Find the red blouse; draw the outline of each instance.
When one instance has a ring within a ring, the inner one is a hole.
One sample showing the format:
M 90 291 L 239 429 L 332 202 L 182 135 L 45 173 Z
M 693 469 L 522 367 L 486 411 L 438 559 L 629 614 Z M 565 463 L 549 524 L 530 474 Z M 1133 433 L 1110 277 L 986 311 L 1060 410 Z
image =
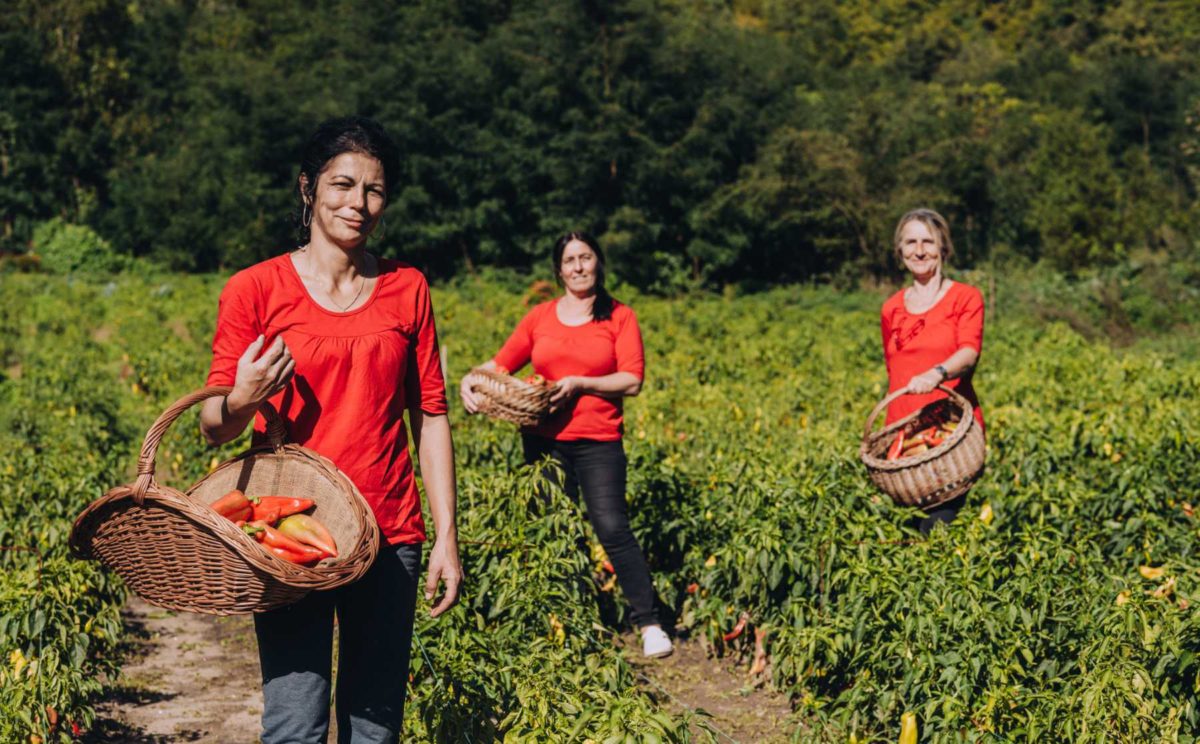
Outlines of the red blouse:
M 904 290 L 895 293 L 884 303 L 881 313 L 881 327 L 884 353 L 889 379 L 889 393 L 905 386 L 912 378 L 943 362 L 962 347 L 969 347 L 981 353 L 984 321 L 984 304 L 981 292 L 974 287 L 955 281 L 943 296 L 932 308 L 922 313 L 910 313 L 904 305 Z M 886 421 L 891 423 L 946 395 L 936 390 L 927 394 L 902 396 L 888 406 Z M 972 382 L 974 368 L 964 375 L 945 382 L 946 386 L 956 390 L 972 403 L 976 420 L 983 426 L 984 419 Z
M 531 361 L 535 372 L 552 381 L 568 376 L 603 376 L 619 372 L 630 372 L 642 380 L 644 372 L 643 344 L 635 314 L 628 306 L 615 301 L 611 318 L 603 321 L 591 321 L 579 326 L 567 326 L 558 319 L 556 310 L 557 300 L 550 300 L 531 309 L 518 325 L 494 359 L 496 364 L 515 373 Z M 523 431 L 559 441 L 582 440 L 612 441 L 621 439 L 623 431 L 622 399 L 583 394 L 537 427 L 525 427 Z
M 281 334 L 295 360 L 295 374 L 286 388 L 270 399 L 286 423 L 290 441 L 312 449 L 333 461 L 358 487 L 372 509 L 387 544 L 422 542 L 426 538 L 419 494 L 415 481 L 403 416 L 405 409 L 417 409 L 435 416 L 448 412 L 430 295 L 425 278 L 418 270 L 401 262 L 379 259 L 379 276 L 367 303 L 345 313 L 322 308 L 309 296 L 288 254 L 249 267 L 230 278 L 220 297 L 208 385 L 233 385 L 239 356 L 262 333 L 268 346 Z M 255 442 L 262 442 L 266 424 L 260 414 L 255 419 Z

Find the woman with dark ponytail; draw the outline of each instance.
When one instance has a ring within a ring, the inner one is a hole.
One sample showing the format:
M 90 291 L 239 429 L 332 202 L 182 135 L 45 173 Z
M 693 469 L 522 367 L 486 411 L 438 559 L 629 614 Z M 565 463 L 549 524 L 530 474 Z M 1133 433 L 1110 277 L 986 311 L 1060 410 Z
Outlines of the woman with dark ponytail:
M 557 239 L 552 254 L 554 273 L 565 294 L 532 308 L 493 359 L 482 365 L 484 369 L 517 372 L 530 361 L 535 372 L 555 382 L 552 414 L 542 425 L 522 428 L 525 461 L 532 464 L 549 455 L 561 466 L 566 479 L 561 486 L 576 501 L 581 493 L 588 518 L 615 569 L 618 581 L 632 608 L 632 621 L 641 629 L 644 655 L 654 658 L 669 655 L 674 649 L 657 616 L 658 602 L 643 552 L 629 525 L 625 492 L 627 464 L 623 447 L 622 398 L 640 393 L 644 370 L 643 345 L 635 314 L 629 307 L 613 299 L 604 286 L 604 256 L 595 240 L 583 232 L 571 232 Z M 478 411 L 478 400 L 465 383 L 459 391 L 469 414 Z

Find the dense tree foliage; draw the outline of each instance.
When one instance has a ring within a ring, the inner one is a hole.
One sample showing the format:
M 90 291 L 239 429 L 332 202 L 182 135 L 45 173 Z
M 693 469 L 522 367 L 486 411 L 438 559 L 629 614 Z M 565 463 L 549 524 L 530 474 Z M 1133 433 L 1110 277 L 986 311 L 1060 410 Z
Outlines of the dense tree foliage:
M 601 235 L 622 278 L 649 289 L 738 281 L 758 283 L 887 273 L 891 227 L 900 213 L 919 203 L 941 209 L 953 220 L 962 264 L 1012 255 L 1045 260 L 1066 271 L 1121 261 L 1134 250 L 1191 251 L 1200 232 L 1197 178 L 1200 174 L 1200 13 L 1181 0 L 1021 0 L 999 3 L 982 0 L 620 0 L 486 0 L 327 0 L 311 4 L 217 0 L 11 0 L 0 18 L 0 240 L 7 250 L 27 251 L 37 224 L 54 218 L 91 227 L 116 249 L 193 271 L 240 266 L 292 245 L 296 154 L 305 135 L 324 117 L 353 112 L 376 116 L 388 126 L 406 153 L 403 187 L 392 196 L 379 252 L 408 258 L 440 277 L 482 265 L 524 267 L 544 261 L 553 234 L 579 226 Z

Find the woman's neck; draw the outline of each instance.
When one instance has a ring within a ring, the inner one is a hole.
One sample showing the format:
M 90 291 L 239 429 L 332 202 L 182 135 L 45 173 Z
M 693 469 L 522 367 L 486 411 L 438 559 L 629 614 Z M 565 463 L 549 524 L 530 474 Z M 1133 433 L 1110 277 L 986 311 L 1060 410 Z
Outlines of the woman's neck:
M 939 293 L 943 286 L 944 282 L 940 267 L 927 275 L 923 276 L 915 276 L 911 290 L 914 294 L 921 296 L 935 296 Z
M 596 295 L 594 290 L 590 290 L 584 293 L 577 293 L 568 289 L 560 300 L 566 304 L 569 309 L 581 311 L 585 310 L 589 311 L 594 304 Z
M 304 261 L 309 272 L 332 280 L 335 284 L 347 280 L 352 280 L 361 274 L 365 274 L 368 260 L 364 244 L 347 250 L 327 241 L 323 241 L 315 238 L 298 251 L 305 256 Z

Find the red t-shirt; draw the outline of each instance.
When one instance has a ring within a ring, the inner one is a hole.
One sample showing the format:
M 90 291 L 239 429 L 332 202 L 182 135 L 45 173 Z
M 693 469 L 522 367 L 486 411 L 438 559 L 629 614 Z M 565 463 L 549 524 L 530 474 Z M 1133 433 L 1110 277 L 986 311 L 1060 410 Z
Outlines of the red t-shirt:
M 515 373 L 531 361 L 535 372 L 552 381 L 569 376 L 603 376 L 619 372 L 630 372 L 642 380 L 644 372 L 643 345 L 635 314 L 628 306 L 615 301 L 611 318 L 603 321 L 591 321 L 579 326 L 567 326 L 558 319 L 556 310 L 557 300 L 551 300 L 532 308 L 520 322 L 494 359 L 496 364 Z M 621 439 L 623 431 L 622 399 L 583 394 L 538 426 L 523 428 L 525 432 L 560 441 L 581 440 L 613 441 Z
M 326 456 L 355 483 L 371 507 L 388 545 L 424 541 L 425 531 L 403 417 L 405 409 L 417 409 L 435 416 L 448 412 L 431 301 L 426 280 L 418 270 L 401 262 L 379 259 L 379 276 L 365 305 L 347 312 L 334 312 L 321 307 L 308 294 L 288 254 L 246 268 L 230 278 L 220 297 L 208 385 L 234 385 L 238 358 L 261 333 L 267 346 L 281 334 L 295 360 L 295 374 L 287 387 L 269 400 L 286 421 L 289 440 Z M 264 441 L 265 421 L 260 414 L 255 419 L 255 442 Z
M 885 360 L 889 378 L 889 392 L 902 388 L 916 375 L 920 374 L 943 362 L 962 347 L 969 347 L 981 354 L 984 319 L 984 304 L 981 292 L 974 287 L 955 281 L 940 301 L 924 313 L 910 313 L 904 305 L 904 289 L 886 299 L 881 312 L 881 326 Z M 902 396 L 889 405 L 886 420 L 891 423 L 946 395 L 936 390 L 927 394 Z M 983 426 L 984 419 L 972 382 L 973 368 L 964 375 L 945 382 L 946 386 L 956 390 L 972 403 L 976 420 Z

